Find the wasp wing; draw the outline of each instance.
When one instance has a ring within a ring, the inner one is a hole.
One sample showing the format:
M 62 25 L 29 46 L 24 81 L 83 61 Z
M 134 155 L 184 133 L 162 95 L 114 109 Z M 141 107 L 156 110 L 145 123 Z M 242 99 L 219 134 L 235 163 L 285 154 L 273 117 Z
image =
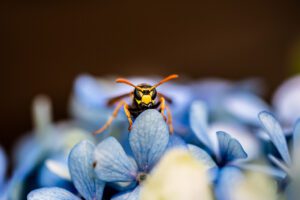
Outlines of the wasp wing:
M 110 106 L 111 106 L 123 99 L 131 96 L 132 95 L 134 94 L 131 92 L 130 93 L 126 93 L 115 97 L 109 98 L 107 101 L 107 105 Z

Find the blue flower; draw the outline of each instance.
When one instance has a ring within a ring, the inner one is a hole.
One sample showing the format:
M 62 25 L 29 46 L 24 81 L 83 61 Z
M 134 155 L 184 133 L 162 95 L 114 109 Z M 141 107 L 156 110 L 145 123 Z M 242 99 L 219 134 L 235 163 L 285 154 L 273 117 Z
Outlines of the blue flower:
M 275 154 L 269 154 L 268 156 L 273 163 L 280 168 L 290 176 L 297 170 L 297 174 L 299 172 L 300 162 L 299 158 L 300 154 L 300 148 L 299 150 L 300 142 L 300 120 L 296 121 L 293 132 L 293 138 L 292 153 L 290 153 L 287 141 L 285 135 L 281 126 L 278 121 L 270 112 L 262 111 L 259 115 L 259 119 L 263 127 L 268 135 L 270 140 L 273 144 L 279 153 L 279 157 Z
M 189 144 L 188 147 L 191 153 L 203 163 L 208 167 L 210 176 L 214 182 L 215 194 L 218 199 L 226 199 L 224 191 L 227 191 L 227 184 L 223 184 L 221 178 L 223 173 L 227 171 L 228 168 L 234 168 L 241 173 L 243 173 L 241 169 L 243 166 L 241 161 L 246 159 L 248 156 L 246 152 L 240 142 L 227 133 L 221 130 L 227 126 L 219 126 L 216 132 L 209 131 L 210 128 L 208 124 L 209 118 L 207 109 L 204 103 L 199 101 L 196 101 L 192 103 L 190 111 L 190 124 L 191 128 L 201 144 L 197 146 Z M 215 134 L 214 138 L 211 134 Z M 240 137 L 244 137 L 242 134 Z
M 95 145 L 88 141 L 83 141 L 78 144 L 74 146 L 74 147 L 70 153 L 68 161 L 69 165 L 69 169 L 73 184 L 79 193 L 84 199 L 89 200 L 101 200 L 102 198 L 104 186 L 104 182 L 98 179 L 95 175 L 93 167 L 93 153 L 95 149 Z M 35 200 L 40 199 L 55 200 L 59 199 L 63 200 L 72 199 L 76 200 L 80 198 L 68 191 L 64 189 L 55 187 L 45 188 L 37 189 L 33 191 L 28 194 L 28 200 Z
M 275 153 L 267 154 L 272 163 L 284 172 L 286 176 L 284 176 L 280 179 L 282 188 L 285 192 L 287 196 L 292 199 L 297 199 L 299 195 L 299 189 L 300 181 L 299 183 L 300 161 L 300 120 L 298 119 L 295 124 L 292 134 L 292 144 L 291 153 L 286 138 L 286 137 L 281 126 L 276 118 L 270 112 L 262 111 L 258 116 L 260 121 L 270 140 L 276 149 L 279 155 Z
M 211 155 L 213 156 L 219 167 L 224 166 L 234 161 L 247 158 L 247 154 L 243 148 L 239 141 L 232 137 L 227 133 L 223 131 L 219 131 L 216 133 L 217 145 L 218 143 L 217 149 L 213 149 L 213 143 L 210 137 L 207 132 L 208 128 L 208 118 L 207 111 L 204 104 L 201 102 L 197 101 L 192 104 L 190 114 L 190 119 L 191 129 L 192 129 L 204 148 L 208 150 Z
M 252 188 L 254 192 L 261 188 L 256 180 L 266 181 L 263 187 L 276 180 L 280 182 L 280 190 L 289 195 L 294 195 L 292 191 L 296 191 L 296 198 L 300 187 L 299 175 L 300 171 L 300 119 L 296 122 L 293 130 L 292 145 L 289 145 L 285 129 L 293 127 L 291 125 L 298 117 L 297 97 L 300 96 L 298 84 L 299 77 L 294 78 L 282 86 L 275 94 L 273 100 L 274 110 L 260 98 L 261 86 L 255 81 L 233 82 L 222 80 L 207 80 L 182 84 L 175 83 L 162 85 L 159 91 L 172 99 L 171 109 L 175 131 L 175 135 L 169 135 L 168 127 L 161 114 L 158 110 L 146 110 L 135 119 L 131 132 L 127 131 L 128 124 L 125 115 L 120 114 L 107 131 L 111 135 L 105 134 L 92 138 L 91 132 L 97 129 L 106 122 L 113 109 L 106 106 L 107 99 L 130 91 L 127 86 L 115 84 L 112 78 L 104 78 L 98 79 L 88 75 L 80 75 L 75 82 L 71 102 L 71 111 L 74 120 L 56 124 L 52 124 L 48 99 L 35 102 L 35 129 L 31 135 L 21 140 L 14 154 L 15 166 L 12 177 L 8 182 L 5 178 L 6 168 L 6 160 L 3 152 L 0 147 L 0 199 L 4 198 L 15 200 L 24 198 L 24 194 L 28 195 L 28 200 L 42 199 L 47 200 L 78 200 L 82 199 L 91 200 L 98 200 L 110 198 L 114 200 L 135 200 L 140 198 L 140 193 L 144 188 L 143 181 L 151 177 L 158 163 L 166 152 L 175 148 L 183 148 L 203 164 L 213 186 L 215 196 L 217 200 L 242 199 L 244 189 Z M 130 80 L 135 83 L 145 82 L 151 84 L 156 82 L 155 78 L 144 78 L 134 77 Z M 265 138 L 272 151 L 262 151 L 261 139 Z M 256 163 L 264 162 L 266 152 L 273 165 L 257 165 Z M 276 187 L 272 187 L 267 194 L 276 193 Z M 279 116 L 279 121 L 268 111 L 272 111 Z
M 138 198 L 140 183 L 146 178 L 148 174 L 164 153 L 167 147 L 169 139 L 169 133 L 167 125 L 159 112 L 155 110 L 147 110 L 142 113 L 139 116 L 135 121 L 129 136 L 129 142 L 133 155 L 133 159 L 127 155 L 118 141 L 113 136 L 106 139 L 97 145 L 94 154 L 94 163 L 96 175 L 99 179 L 109 183 L 127 182 L 131 185 L 137 185 L 130 191 L 128 191 L 113 198 L 114 199 L 130 199 L 136 199 Z

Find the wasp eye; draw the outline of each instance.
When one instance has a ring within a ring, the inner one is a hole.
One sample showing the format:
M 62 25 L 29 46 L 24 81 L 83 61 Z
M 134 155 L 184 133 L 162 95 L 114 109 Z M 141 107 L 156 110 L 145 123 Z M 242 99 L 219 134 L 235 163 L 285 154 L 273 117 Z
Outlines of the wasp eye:
M 155 99 L 157 95 L 157 93 L 155 89 L 153 90 L 152 90 L 150 94 L 153 100 L 154 99 Z
M 134 95 L 136 99 L 141 100 L 142 96 L 142 92 L 136 89 L 135 88 Z

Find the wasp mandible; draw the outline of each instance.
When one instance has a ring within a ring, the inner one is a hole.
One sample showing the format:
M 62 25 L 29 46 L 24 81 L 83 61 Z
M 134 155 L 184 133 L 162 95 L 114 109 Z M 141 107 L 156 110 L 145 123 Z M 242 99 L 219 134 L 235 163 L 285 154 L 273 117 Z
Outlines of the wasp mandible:
M 128 80 L 123 78 L 116 79 L 116 83 L 123 83 L 128 85 L 134 87 L 134 91 L 114 97 L 108 100 L 107 105 L 110 106 L 117 104 L 112 114 L 107 121 L 101 128 L 94 132 L 94 134 L 99 134 L 108 128 L 116 117 L 122 106 L 128 119 L 129 125 L 128 131 L 130 131 L 132 127 L 133 121 L 139 114 L 148 109 L 158 109 L 167 123 L 169 127 L 171 135 L 174 131 L 172 123 L 172 117 L 170 109 L 167 103 L 171 104 L 172 100 L 163 94 L 159 92 L 155 89 L 162 84 L 173 79 L 178 78 L 178 74 L 173 74 L 168 76 L 156 84 L 152 86 L 148 84 L 142 83 L 144 84 L 135 85 Z M 132 104 L 130 105 L 126 103 L 124 99 L 127 97 L 132 97 Z M 167 118 L 165 114 L 165 110 L 167 114 Z

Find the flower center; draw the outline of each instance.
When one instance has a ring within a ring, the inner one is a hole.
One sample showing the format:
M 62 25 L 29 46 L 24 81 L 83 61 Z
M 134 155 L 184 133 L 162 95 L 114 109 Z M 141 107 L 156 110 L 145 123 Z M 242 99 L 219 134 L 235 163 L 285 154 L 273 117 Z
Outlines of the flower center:
M 137 178 L 138 183 L 141 183 L 146 180 L 147 176 L 147 174 L 143 172 L 139 172 L 141 173 L 138 173 Z

